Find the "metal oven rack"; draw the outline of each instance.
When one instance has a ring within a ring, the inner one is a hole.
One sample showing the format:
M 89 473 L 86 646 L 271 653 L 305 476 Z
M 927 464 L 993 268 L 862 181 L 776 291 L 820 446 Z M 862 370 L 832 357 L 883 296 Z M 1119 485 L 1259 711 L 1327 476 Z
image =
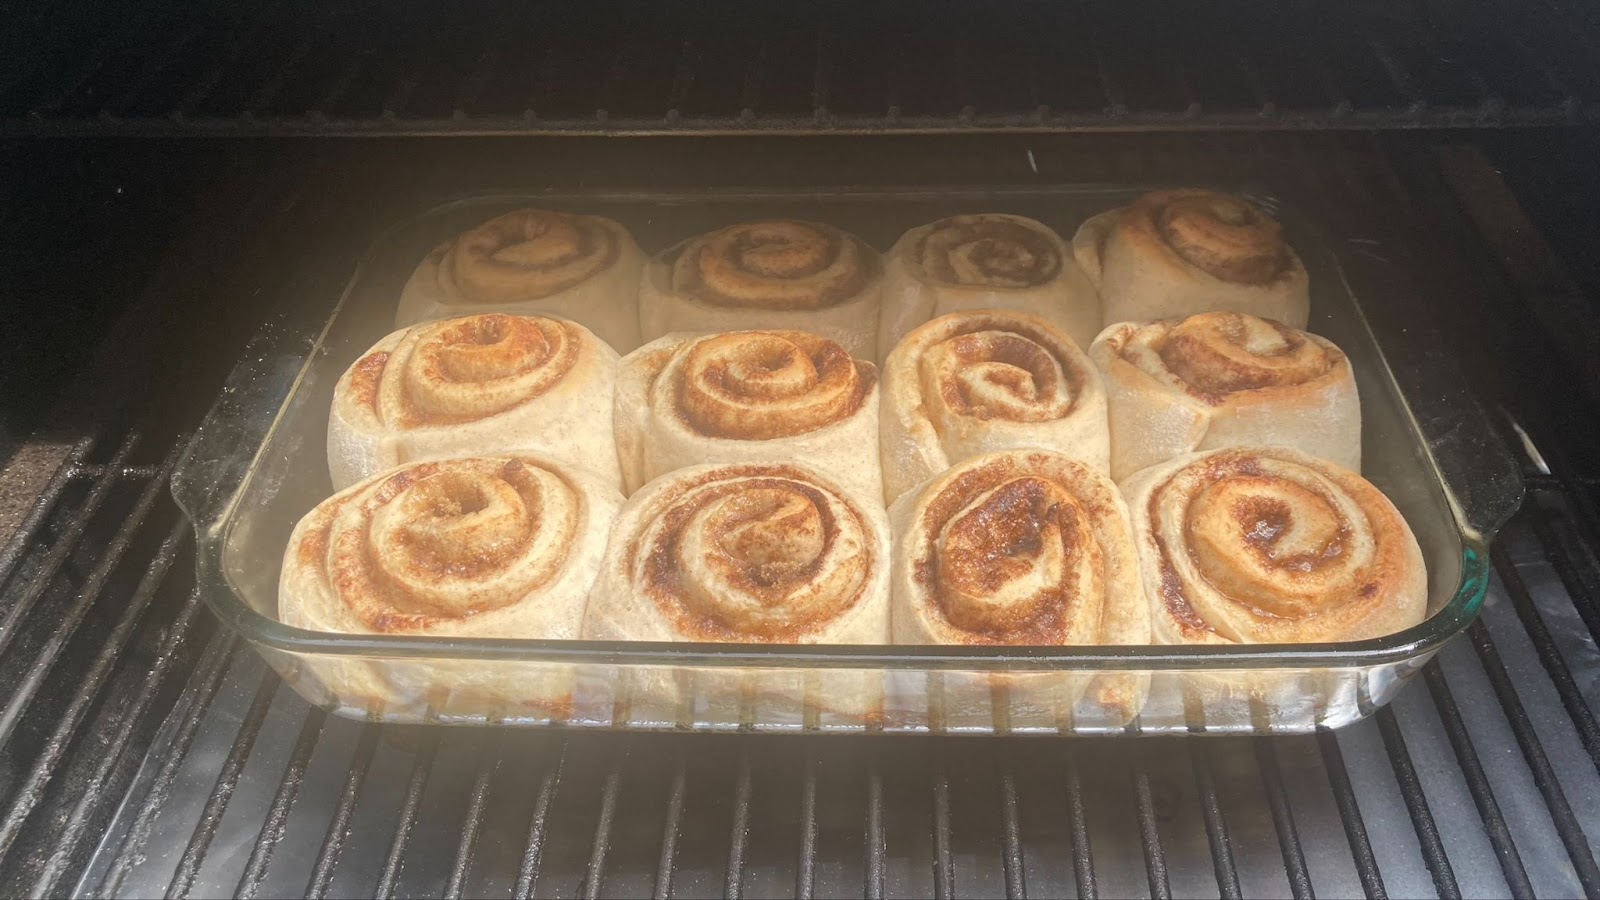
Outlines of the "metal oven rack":
M 1042 130 L 1346 129 L 1570 124 L 1594 121 L 1600 82 L 1600 30 L 1592 8 L 1575 0 L 1359 0 L 1334 7 L 1310 1 L 1179 4 L 1159 2 L 884 2 L 867 11 L 833 0 L 706 4 L 438 3 L 283 0 L 219 4 L 158 0 L 107 18 L 85 4 L 78 14 L 36 5 L 0 38 L 0 135 L 286 135 L 487 133 L 748 133 Z
M 0 558 L 0 893 L 122 896 L 553 895 L 1190 895 L 1600 895 L 1600 730 L 1595 719 L 1599 609 L 1594 470 L 1560 428 L 1561 412 L 1593 410 L 1580 388 L 1554 392 L 1561 365 L 1526 350 L 1476 374 L 1471 388 L 1533 436 L 1526 467 L 1531 498 L 1494 550 L 1496 579 L 1484 619 L 1442 654 L 1396 704 L 1356 728 L 1304 738 L 1095 741 L 571 734 L 406 728 L 348 723 L 307 707 L 231 635 L 217 631 L 193 593 L 188 542 L 163 485 L 194 406 L 159 416 L 93 416 L 94 429 L 45 447 L 31 442 L 0 475 L 4 487 L 20 458 L 34 459 L 32 503 Z M 1098 180 L 1225 179 L 1248 172 L 1321 215 L 1347 249 L 1355 278 L 1411 272 L 1422 299 L 1447 298 L 1465 357 L 1502 343 L 1537 342 L 1537 298 L 1518 296 L 1495 266 L 1462 270 L 1453 259 L 1489 259 L 1457 181 L 1459 155 L 1428 140 L 1234 135 L 1029 143 L 987 143 L 983 162 L 963 143 L 947 157 L 924 147 L 928 170 L 950 170 L 958 157 L 990 177 L 1027 179 L 1030 167 Z M 388 170 L 362 153 L 305 152 L 295 197 L 245 227 L 280 234 L 355 236 L 260 246 L 214 275 L 204 239 L 187 249 L 209 286 L 201 302 L 259 291 L 317 306 L 334 292 L 360 239 L 415 196 L 375 200 L 430 155 L 414 147 Z M 239 211 L 282 187 L 251 157 L 238 165 Z M 461 166 L 422 190 L 462 189 L 459 178 L 500 178 L 493 149 L 452 149 L 490 162 Z M 127 363 L 115 354 L 85 375 L 90 394 Z M 239 313 L 255 323 L 267 314 L 259 303 Z

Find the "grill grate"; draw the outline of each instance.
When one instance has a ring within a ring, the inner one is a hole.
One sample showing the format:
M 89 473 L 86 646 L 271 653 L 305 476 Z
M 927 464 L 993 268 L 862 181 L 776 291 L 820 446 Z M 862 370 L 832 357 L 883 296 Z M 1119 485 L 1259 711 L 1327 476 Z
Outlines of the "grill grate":
M 0 134 L 305 134 L 787 132 L 1265 128 L 1374 128 L 1554 124 L 1594 120 L 1600 31 L 1588 10 L 1571 0 L 1537 0 L 1530 9 L 1495 0 L 1361 0 L 1330 14 L 1321 3 L 1236 0 L 1223 4 L 1018 2 L 879 3 L 867 12 L 836 2 L 673 5 L 670 9 L 636 0 L 607 4 L 390 4 L 377 11 L 358 1 L 282 0 L 220 6 L 168 0 L 118 22 L 39 19 L 11 33 L 15 65 L 0 68 Z
M 1430 664 L 1397 704 L 1354 728 L 1304 737 L 1143 741 L 902 739 L 604 734 L 387 727 L 332 718 L 303 704 L 246 646 L 213 628 L 191 588 L 189 537 L 162 494 L 177 442 L 125 431 L 71 444 L 0 559 L 0 641 L 8 641 L 0 685 L 0 889 L 7 893 L 188 896 L 641 895 L 1102 896 L 1595 895 L 1595 837 L 1600 835 L 1600 743 L 1593 698 L 1596 563 L 1580 473 L 1550 475 L 1529 458 L 1530 499 L 1494 548 L 1495 579 L 1483 620 Z M 1283 179 L 1339 233 L 1383 238 L 1422 232 L 1419 208 L 1403 203 L 1387 225 L 1349 218 L 1340 197 L 1406 196 L 1406 184 L 1322 150 L 1276 158 Z M 1140 173 L 1190 165 L 1160 159 L 1177 145 L 1154 144 L 1110 163 Z M 1236 168 L 1264 161 L 1231 143 L 1216 156 Z
M 1441 896 L 1592 891 L 1594 806 L 1573 804 L 1569 789 L 1590 800 L 1600 791 L 1594 759 L 1582 745 L 1582 714 L 1551 722 L 1551 708 L 1564 712 L 1555 677 L 1536 691 L 1524 681 L 1561 654 L 1540 640 L 1541 608 L 1567 599 L 1530 591 L 1512 549 L 1501 549 L 1491 614 L 1423 673 L 1427 687 L 1354 729 L 1307 738 L 1147 742 L 1126 750 L 1099 742 L 1004 742 L 996 754 L 978 742 L 830 738 L 810 744 L 753 737 L 607 736 L 392 728 L 334 720 L 300 702 L 250 651 L 221 634 L 207 648 L 140 785 L 82 887 L 104 895 L 276 895 L 284 892 L 478 895 L 494 887 L 517 896 L 702 893 L 718 887 L 730 896 L 854 892 L 875 896 L 983 892 L 968 876 L 989 877 L 1008 897 L 1140 893 L 1161 897 L 1193 892 L 1195 852 L 1210 856 L 1211 889 L 1226 897 L 1284 890 L 1297 897 L 1352 892 L 1378 897 L 1433 888 Z M 1511 731 L 1575 880 L 1566 883 L 1534 833 L 1515 834 L 1499 804 L 1526 805 L 1511 782 L 1491 777 L 1478 753 L 1494 715 Z M 1467 822 L 1442 830 L 1434 812 L 1445 743 L 1468 788 L 1503 883 L 1481 864 L 1460 872 Z M 1378 853 L 1367 825 L 1396 815 L 1413 827 L 1410 840 Z M 1558 552 L 1533 540 L 1532 511 L 1514 521 L 1501 547 Z M 1451 690 L 1462 680 L 1502 701 L 1463 712 Z M 189 837 L 175 863 L 152 850 L 183 835 L 176 819 L 190 821 Z M 1330 820 L 1349 849 L 1348 858 L 1331 859 L 1325 833 Z M 210 782 L 197 816 L 184 793 Z M 1535 852 L 1540 880 L 1531 881 L 1520 852 Z M 1500 647 L 1508 641 L 1530 645 L 1508 664 Z M 1370 766 L 1373 731 L 1388 772 Z M 225 697 L 248 702 L 242 718 L 231 716 Z M 1260 858 L 1276 840 L 1275 876 Z M 357 820 L 370 804 L 381 831 Z M 1322 771 L 1326 798 L 1307 779 Z M 925 840 L 928 857 L 919 863 L 911 850 Z M 250 807 L 232 811 L 230 801 L 249 796 Z M 1410 845 L 1418 860 L 1396 864 Z M 1384 797 L 1389 777 L 1400 797 Z

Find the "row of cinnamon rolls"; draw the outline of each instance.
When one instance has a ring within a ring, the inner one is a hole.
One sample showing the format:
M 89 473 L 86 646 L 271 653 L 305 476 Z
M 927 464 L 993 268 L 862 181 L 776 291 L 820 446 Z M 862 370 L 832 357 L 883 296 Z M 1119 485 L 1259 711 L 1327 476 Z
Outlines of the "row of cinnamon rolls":
M 857 357 L 881 360 L 915 326 L 946 312 L 1002 307 L 1041 315 L 1086 347 L 1106 324 L 1176 317 L 1203 310 L 1238 311 L 1305 328 L 1310 314 L 1307 271 L 1272 216 L 1247 199 L 1207 191 L 1178 190 L 1149 193 L 1125 208 L 1107 211 L 1084 222 L 1070 243 L 1036 219 L 998 214 L 956 216 L 910 230 L 884 255 L 858 237 L 826 224 L 796 221 L 750 221 L 686 240 L 647 260 L 624 225 L 602 217 L 532 209 L 507 212 L 436 248 L 416 269 L 400 299 L 396 325 L 488 312 L 555 316 L 584 324 L 621 354 L 674 331 L 802 330 L 829 338 Z
M 1346 642 L 1391 634 L 1423 620 L 1427 580 L 1416 540 L 1391 502 L 1357 474 L 1288 448 L 1233 448 L 1178 456 L 1117 484 L 1093 466 L 1048 449 L 1017 449 L 975 456 L 922 483 L 886 510 L 875 500 L 804 464 L 750 463 L 696 465 L 659 477 L 628 499 L 581 468 L 526 454 L 433 460 L 390 470 L 331 497 L 300 522 L 291 538 L 280 581 L 280 617 L 288 624 L 321 632 L 762 644 L 1021 646 Z M 559 707 L 570 699 L 570 682 L 533 683 L 518 673 L 465 661 L 414 667 L 356 664 L 359 671 L 325 674 L 343 696 L 412 696 L 470 688 L 495 703 Z M 1076 703 L 1085 690 L 1118 722 L 1137 713 L 1148 679 L 1134 677 L 1039 685 L 1051 702 Z M 871 716 L 883 701 L 883 684 L 868 671 L 823 673 L 831 683 L 808 701 L 851 717 Z M 700 687 L 712 696 L 739 697 L 743 675 L 710 671 Z M 671 704 L 682 686 L 667 677 L 639 691 Z M 994 676 L 1014 690 L 1028 690 L 1035 676 Z M 1229 685 L 1224 675 L 1213 688 L 1255 692 L 1255 684 Z M 986 695 L 992 679 L 973 679 Z
M 1109 327 L 1083 352 L 1068 334 L 1040 316 L 1006 310 L 974 310 L 943 315 L 913 329 L 879 366 L 854 357 L 835 341 L 808 332 L 770 330 L 668 335 L 621 357 L 577 322 L 496 313 L 425 323 L 390 334 L 352 364 L 336 386 L 328 434 L 329 471 L 337 489 L 407 461 L 530 450 L 585 468 L 630 495 L 651 479 L 689 465 L 718 462 L 807 462 L 851 489 L 888 503 L 956 462 L 986 452 L 1021 447 L 1055 448 L 1119 479 L 1181 453 L 1239 445 L 1290 446 L 1356 471 L 1360 466 L 1360 402 L 1349 358 L 1322 337 L 1241 313 L 1220 312 Z
M 1323 338 L 1234 312 L 1106 328 L 1086 354 L 1052 322 L 1016 311 L 980 310 L 946 315 L 913 329 L 879 369 L 815 334 L 776 331 L 670 336 L 620 358 L 580 324 L 499 314 L 423 324 L 392 335 L 352 365 L 337 389 L 328 441 L 337 493 L 300 523 L 286 556 L 279 608 L 285 622 L 320 631 L 753 643 L 1047 645 L 1323 642 L 1379 637 L 1422 620 L 1427 579 L 1415 539 L 1391 503 L 1359 475 L 1359 407 L 1348 358 Z

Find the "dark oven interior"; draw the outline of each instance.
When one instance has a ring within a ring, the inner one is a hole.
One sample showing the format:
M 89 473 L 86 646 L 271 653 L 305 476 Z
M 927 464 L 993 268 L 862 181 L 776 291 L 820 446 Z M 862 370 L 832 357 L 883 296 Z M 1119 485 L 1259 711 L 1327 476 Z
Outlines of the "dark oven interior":
M 884 895 L 1560 896 L 1600 894 L 1599 466 L 1600 332 L 1595 106 L 1600 88 L 1600 20 L 1591 6 L 1567 0 L 1409 0 L 1399 3 L 1222 3 L 546 4 L 167 3 L 113 16 L 101 4 L 14 5 L 0 58 L 0 270 L 11 312 L 0 362 L 0 893 L 39 895 Z M 1351 728 L 1304 737 L 1128 740 L 627 735 L 360 725 L 309 707 L 210 614 L 194 588 L 192 538 L 167 492 L 171 467 L 230 370 L 272 338 L 313 334 L 368 242 L 389 223 L 453 196 L 494 191 L 1059 184 L 1260 184 L 1322 222 L 1356 286 L 1387 298 L 1372 324 L 1387 333 L 1438 336 L 1464 378 L 1429 389 L 1486 410 L 1523 469 L 1527 500 L 1496 542 L 1486 613 L 1391 706 Z

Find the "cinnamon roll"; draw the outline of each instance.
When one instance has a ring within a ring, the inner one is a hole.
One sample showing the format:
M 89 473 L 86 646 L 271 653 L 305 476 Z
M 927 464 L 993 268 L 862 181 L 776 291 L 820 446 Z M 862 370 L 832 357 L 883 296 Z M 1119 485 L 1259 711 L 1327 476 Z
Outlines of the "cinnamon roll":
M 698 463 L 803 461 L 850 489 L 875 497 L 882 494 L 882 477 L 876 450 L 879 412 L 877 370 L 871 363 L 854 359 L 837 343 L 811 334 L 788 331 L 747 331 L 705 336 L 673 335 L 649 343 L 622 360 L 615 403 L 616 440 L 623 463 L 625 487 L 630 493 L 655 476 Z
M 1240 313 L 1215 312 L 1145 324 L 1123 323 L 1106 328 L 1088 352 L 1103 376 L 1109 410 L 1112 476 L 1120 479 L 1146 467 L 1186 452 L 1247 445 L 1292 447 L 1357 472 L 1360 467 L 1361 431 L 1358 393 L 1348 358 L 1329 340 L 1273 322 Z
M 397 328 L 436 318 L 491 312 L 560 316 L 583 324 L 622 354 L 639 346 L 637 290 L 645 259 L 628 230 L 611 219 L 536 209 L 521 209 L 498 216 L 434 249 L 417 268 L 403 290 L 396 318 Z
M 890 501 L 923 480 L 957 462 L 982 453 L 1020 447 L 1050 447 L 1106 472 L 1109 466 L 1106 403 L 1098 372 L 1071 338 L 1054 325 L 1037 316 L 1002 310 L 978 310 L 945 315 L 916 328 L 889 354 L 884 367 L 884 399 L 881 414 L 881 450 L 886 499 Z
M 1355 473 L 1288 448 L 1233 448 L 1180 456 L 1137 473 L 1121 485 L 1131 512 L 1157 644 L 1280 644 L 1354 641 L 1388 635 L 1422 622 L 1427 607 L 1427 581 L 1421 551 L 1405 519 L 1378 489 Z
M 1065 646 L 1146 644 L 1150 642 L 1149 607 L 1142 601 L 1138 561 L 1124 501 L 1103 471 L 1060 453 L 1035 448 L 980 455 L 958 464 L 901 497 L 889 510 L 895 545 L 891 579 L 892 617 L 895 644 Z M 1008 687 L 1011 702 L 1024 707 L 1060 701 L 1071 708 L 1089 680 L 1052 673 L 959 679 L 946 674 L 946 693 L 978 693 L 983 701 L 992 686 Z M 1144 689 L 1142 679 L 1105 681 L 1097 690 L 1096 703 L 1117 705 L 1124 720 L 1134 714 Z
M 767 644 L 887 644 L 889 637 L 887 574 L 890 539 L 886 516 L 876 496 L 848 489 L 815 470 L 799 465 L 747 463 L 693 466 L 657 478 L 631 497 L 618 516 L 585 621 L 584 636 L 589 639 Z M 746 691 L 763 695 L 765 704 L 811 704 L 855 716 L 875 715 L 881 707 L 881 684 L 871 672 L 847 671 L 820 674 L 778 670 L 754 675 L 709 669 L 694 672 L 693 684 L 648 682 L 640 687 L 646 693 L 667 693 L 669 703 L 691 689 L 701 703 L 736 704 Z
M 1293 328 L 1305 329 L 1309 318 L 1309 277 L 1299 257 L 1284 238 L 1281 224 L 1258 205 L 1239 197 L 1203 190 L 1186 189 L 1149 192 L 1127 207 L 1102 213 L 1084 222 L 1073 239 L 1073 251 L 1086 276 L 1099 292 L 1104 324 L 1178 317 L 1211 310 L 1241 312 L 1282 322 Z
M 578 638 L 589 593 L 599 569 L 609 529 L 623 499 L 613 486 L 586 471 L 537 456 L 512 454 L 415 463 L 372 477 L 323 501 L 299 522 L 289 539 L 279 583 L 278 616 L 286 625 L 335 633 L 569 639 Z M 350 663 L 318 661 L 336 694 L 405 708 L 425 696 L 444 695 L 447 708 L 499 706 L 505 712 L 528 706 L 558 708 L 570 701 L 571 673 L 547 668 L 537 676 L 508 664 L 445 660 L 392 660 Z
M 1032 313 L 1053 322 L 1082 347 L 1087 347 L 1101 328 L 1102 320 L 1098 297 L 1067 246 L 1051 228 L 1035 220 L 1012 214 L 957 215 L 908 231 L 886 255 L 884 299 L 879 329 L 879 358 L 885 358 L 896 343 L 913 328 L 933 317 L 961 310 L 996 308 Z
M 336 490 L 401 463 L 433 457 L 529 450 L 593 471 L 616 488 L 621 482 L 610 414 L 619 356 L 583 326 L 558 319 L 489 314 L 420 324 L 388 335 L 350 366 L 335 387 L 328 432 L 329 469 Z
M 756 328 L 806 330 L 839 343 L 853 356 L 867 358 L 874 354 L 883 279 L 880 255 L 860 238 L 826 224 L 793 221 L 765 221 L 737 224 L 678 244 L 655 258 L 646 268 L 640 294 L 641 331 L 645 342 L 679 331 L 723 331 Z

